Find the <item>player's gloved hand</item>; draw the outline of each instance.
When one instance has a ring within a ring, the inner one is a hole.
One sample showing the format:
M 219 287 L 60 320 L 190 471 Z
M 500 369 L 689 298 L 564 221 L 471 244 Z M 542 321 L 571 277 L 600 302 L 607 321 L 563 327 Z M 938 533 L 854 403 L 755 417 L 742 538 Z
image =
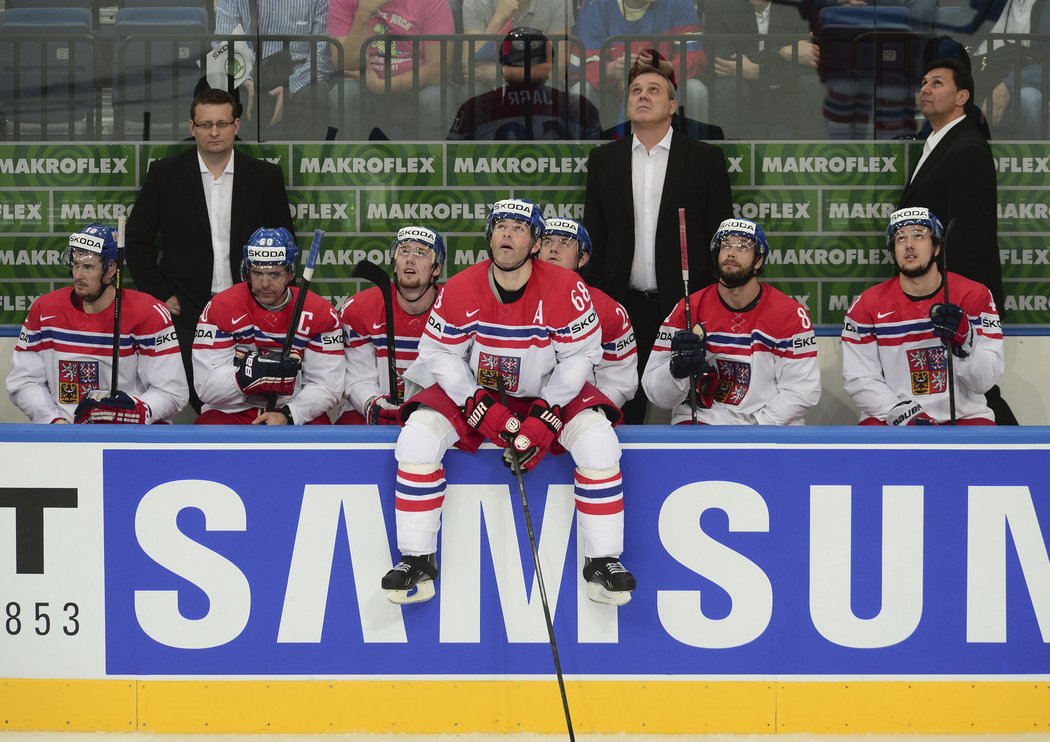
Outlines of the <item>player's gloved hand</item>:
M 485 388 L 479 388 L 472 397 L 467 399 L 464 405 L 464 415 L 468 424 L 480 433 L 488 440 L 502 448 L 507 448 L 519 430 L 521 424 L 519 420 L 509 409 L 499 402 Z
M 551 407 L 543 399 L 537 399 L 532 405 L 528 414 L 521 423 L 520 432 L 513 438 L 513 455 L 510 450 L 503 452 L 503 463 L 513 469 L 515 454 L 521 469 L 530 470 L 537 466 L 561 431 L 564 422 L 560 419 L 561 411 L 558 406 Z
M 934 304 L 930 309 L 930 317 L 933 323 L 933 331 L 959 358 L 965 358 L 972 352 L 974 343 L 974 331 L 964 310 L 956 304 Z
M 141 400 L 130 396 L 123 391 L 119 391 L 111 397 L 107 390 L 93 390 L 82 398 L 74 413 L 74 422 L 78 424 L 147 424 L 151 415 L 150 407 Z
M 938 425 L 936 421 L 925 412 L 919 403 L 912 401 L 902 401 L 892 408 L 887 415 L 886 424 L 892 426 L 915 426 Z
M 399 417 L 401 406 L 395 403 L 390 395 L 377 395 L 369 400 L 365 409 L 365 417 L 368 425 L 400 425 Z
M 693 331 L 683 330 L 678 330 L 672 338 L 671 345 L 670 371 L 673 377 L 681 379 L 699 374 L 706 363 L 706 337 L 702 334 L 698 334 L 697 330 L 703 333 L 701 325 L 694 325 Z
M 238 360 L 236 374 L 237 385 L 245 394 L 252 395 L 268 394 L 283 395 L 290 395 L 294 392 L 296 378 L 302 368 L 302 362 L 293 354 L 284 359 L 279 351 L 257 351 L 248 353 Z
M 719 380 L 717 368 L 710 364 L 705 362 L 696 376 L 696 388 L 698 405 L 705 409 L 710 408 L 714 402 L 716 393 L 719 386 Z

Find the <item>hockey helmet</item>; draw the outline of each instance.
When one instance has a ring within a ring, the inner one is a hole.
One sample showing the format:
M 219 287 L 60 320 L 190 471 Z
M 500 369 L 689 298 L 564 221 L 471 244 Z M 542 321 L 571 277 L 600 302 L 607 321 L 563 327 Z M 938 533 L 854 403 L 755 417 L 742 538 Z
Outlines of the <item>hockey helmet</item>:
M 543 236 L 554 235 L 568 237 L 577 240 L 579 255 L 591 255 L 593 250 L 590 236 L 583 224 L 571 219 L 557 217 L 546 220 L 544 229 Z
M 724 238 L 733 235 L 741 236 L 754 241 L 758 256 L 764 260 L 768 258 L 769 250 L 769 245 L 764 231 L 758 223 L 747 219 L 733 218 L 722 221 L 715 233 L 711 241 L 710 247 L 712 254 L 716 256 L 720 250 Z
M 293 235 L 284 227 L 273 228 L 263 227 L 256 230 L 243 247 L 241 268 L 242 278 L 247 279 L 248 270 L 252 267 L 259 266 L 284 266 L 288 272 L 294 275 L 295 265 L 298 253 L 298 248 Z
M 917 225 L 924 226 L 930 229 L 932 242 L 939 243 L 944 237 L 944 228 L 938 217 L 927 208 L 917 207 L 910 207 L 895 211 L 891 214 L 886 236 L 886 247 L 892 252 L 894 248 L 894 241 L 897 230 L 904 226 L 911 225 Z
M 104 263 L 115 262 L 118 256 L 117 228 L 97 223 L 92 223 L 69 236 L 68 245 L 64 258 L 65 263 L 72 268 L 72 260 L 74 251 L 82 251 L 100 255 Z
M 533 64 L 542 64 L 552 61 L 549 57 L 550 41 L 539 29 L 525 26 L 520 26 L 512 29 L 503 39 L 500 46 L 499 60 L 502 66 L 524 67 L 526 63 L 526 58 Z
M 397 249 L 404 242 L 416 242 L 426 245 L 434 251 L 434 266 L 440 266 L 444 264 L 446 257 L 446 247 L 442 237 L 439 233 L 426 227 L 418 226 L 409 226 L 400 229 L 391 244 L 389 260 L 393 265 Z
M 486 225 L 485 236 L 486 240 L 490 242 L 496 222 L 505 219 L 510 219 L 525 222 L 530 226 L 533 240 L 539 239 L 543 232 L 545 224 L 540 207 L 533 202 L 526 199 L 515 198 L 498 201 L 494 204 Z

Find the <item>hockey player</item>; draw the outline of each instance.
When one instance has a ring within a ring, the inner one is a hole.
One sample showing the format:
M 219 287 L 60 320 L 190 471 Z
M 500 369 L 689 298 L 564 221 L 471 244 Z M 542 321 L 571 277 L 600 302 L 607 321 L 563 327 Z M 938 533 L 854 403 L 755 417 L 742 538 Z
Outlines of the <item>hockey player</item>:
M 155 423 L 173 416 L 187 404 L 189 393 L 172 319 L 165 305 L 146 294 L 128 289 L 122 289 L 120 356 L 117 395 L 111 396 L 112 359 L 117 248 L 115 228 L 94 223 L 71 235 L 63 259 L 72 276 L 72 286 L 52 291 L 33 301 L 13 353 L 12 371 L 5 382 L 12 402 L 34 423 Z
M 194 380 L 203 408 L 197 424 L 330 424 L 326 412 L 339 402 L 343 386 L 343 331 L 333 307 L 324 298 L 308 291 L 300 318 L 292 317 L 299 289 L 293 287 L 298 249 L 293 236 L 285 228 L 263 228 L 256 230 L 243 248 L 242 275 L 245 281 L 215 295 L 202 312 L 193 346 Z M 280 353 L 291 322 L 297 321 L 291 353 L 286 359 Z M 276 396 L 275 410 L 266 412 L 267 402 Z
M 593 382 L 618 408 L 633 397 L 638 387 L 637 354 L 633 328 L 624 308 L 601 290 L 588 287 L 601 327 L 602 360 L 595 366 Z M 552 218 L 546 220 L 539 253 L 541 259 L 575 272 L 583 268 L 589 260 L 593 249 L 589 234 L 584 226 L 574 220 L 562 218 Z
M 406 399 L 402 373 L 418 356 L 418 343 L 431 308 L 437 297 L 439 276 L 447 254 L 441 235 L 427 227 L 411 226 L 399 230 L 391 245 L 390 261 L 394 267 L 393 304 L 395 335 L 394 357 L 397 371 L 397 390 L 390 390 L 388 368 L 390 350 L 387 346 L 386 316 L 383 293 L 378 287 L 372 287 L 347 299 L 340 311 L 340 319 L 346 334 L 345 361 L 346 381 L 345 394 L 347 399 L 337 424 L 399 424 L 400 404 Z
M 692 329 L 685 329 L 685 303 L 681 301 L 664 321 L 642 377 L 642 386 L 651 401 L 663 408 L 672 410 L 672 424 L 690 421 L 692 413 L 689 392 L 690 379 L 696 379 L 697 423 L 727 424 L 802 425 L 806 411 L 818 403 L 821 387 L 814 332 L 807 311 L 801 304 L 770 285 L 760 283 L 758 278 L 770 251 L 764 231 L 757 223 L 744 219 L 724 219 L 710 242 L 718 282 L 693 293 L 689 298 Z
M 382 586 L 394 603 L 417 602 L 433 597 L 437 569 L 436 550 L 445 485 L 442 458 L 451 445 L 473 452 L 485 439 L 502 448 L 512 447 L 523 469 L 533 469 L 549 450 L 568 450 L 575 463 L 576 506 L 585 557 L 584 575 L 590 599 L 620 606 L 628 601 L 636 581 L 618 560 L 623 548 L 623 502 L 619 444 L 608 415 L 620 419 L 613 404 L 587 380 L 601 357 L 599 326 L 587 286 L 576 275 L 545 262 L 533 260 L 544 225 L 539 206 L 522 198 L 496 202 L 485 227 L 491 257 L 458 273 L 448 281 L 435 304 L 419 344 L 419 359 L 405 374 L 413 382 L 417 368 L 432 373 L 437 382 L 407 401 L 401 413 L 406 422 L 397 441 L 396 523 L 401 561 L 382 578 Z M 503 458 L 509 466 L 515 457 L 506 451 Z
M 993 425 L 995 419 L 983 396 L 1004 370 L 1003 339 L 996 307 L 988 287 L 954 273 L 943 274 L 937 262 L 944 247 L 944 231 L 938 218 L 926 208 L 911 207 L 891 213 L 887 235 L 887 248 L 893 252 L 899 275 L 864 291 L 846 313 L 842 334 L 844 387 L 862 413 L 861 424 L 898 426 L 943 424 L 951 421 L 948 352 L 953 353 L 955 416 L 958 425 Z

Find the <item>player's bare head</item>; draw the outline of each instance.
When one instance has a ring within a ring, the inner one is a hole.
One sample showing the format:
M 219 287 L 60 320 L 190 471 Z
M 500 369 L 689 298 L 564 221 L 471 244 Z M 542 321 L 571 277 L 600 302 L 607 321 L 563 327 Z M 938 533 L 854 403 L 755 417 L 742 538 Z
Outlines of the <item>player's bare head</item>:
M 751 220 L 734 218 L 724 220 L 714 234 L 710 246 L 713 261 L 721 283 L 730 288 L 742 286 L 760 273 L 769 255 L 769 244 L 763 229 L 758 223 Z
M 552 45 L 548 38 L 538 29 L 521 25 L 513 29 L 505 36 L 501 44 L 499 57 L 504 78 L 508 82 L 514 84 L 530 84 L 535 85 L 546 81 L 550 76 L 554 54 Z
M 554 263 L 571 270 L 576 270 L 584 266 L 589 259 L 592 252 L 592 243 L 586 228 L 580 223 L 574 220 L 559 217 L 546 220 L 543 234 L 541 238 L 539 255 L 542 260 Z
M 903 275 L 912 278 L 918 278 L 928 273 L 935 266 L 943 244 L 944 230 L 939 218 L 928 209 L 920 207 L 911 207 L 892 212 L 887 230 L 887 247 L 893 254 L 898 271 Z
M 117 232 L 116 228 L 93 222 L 69 236 L 68 244 L 63 256 L 63 262 L 69 269 L 79 296 L 84 291 L 82 298 L 92 302 L 112 283 L 116 270 L 116 264 L 118 253 Z
M 439 233 L 429 228 L 421 226 L 410 226 L 400 229 L 391 244 L 390 259 L 394 272 L 394 282 L 402 296 L 410 301 L 415 301 L 439 279 L 442 267 L 446 258 L 446 249 L 443 239 Z M 417 289 L 423 290 L 417 295 L 406 295 L 404 290 L 413 291 Z
M 220 88 L 205 87 L 197 92 L 191 103 L 190 112 L 190 121 L 197 121 L 198 106 L 202 105 L 223 107 L 230 106 L 227 110 L 230 119 L 240 118 L 240 105 L 238 99 L 231 93 Z
M 241 275 L 248 283 L 253 296 L 263 307 L 272 308 L 282 306 L 291 297 L 287 287 L 294 282 L 296 260 L 299 252 L 293 235 L 284 227 L 272 228 L 263 227 L 256 230 L 242 249 Z

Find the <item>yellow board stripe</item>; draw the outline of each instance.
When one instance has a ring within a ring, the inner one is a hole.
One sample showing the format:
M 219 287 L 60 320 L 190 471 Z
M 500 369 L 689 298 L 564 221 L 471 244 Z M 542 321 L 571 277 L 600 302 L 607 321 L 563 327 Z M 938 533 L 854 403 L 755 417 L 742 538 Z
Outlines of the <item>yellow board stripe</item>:
M 0 680 L 0 731 L 135 731 L 159 733 L 535 733 L 563 733 L 565 724 L 557 683 L 553 680 L 378 680 L 374 681 L 264 680 Z M 791 681 L 567 681 L 567 690 L 576 733 L 719 734 L 1025 733 L 1050 731 L 1050 683 L 1030 681 Z

